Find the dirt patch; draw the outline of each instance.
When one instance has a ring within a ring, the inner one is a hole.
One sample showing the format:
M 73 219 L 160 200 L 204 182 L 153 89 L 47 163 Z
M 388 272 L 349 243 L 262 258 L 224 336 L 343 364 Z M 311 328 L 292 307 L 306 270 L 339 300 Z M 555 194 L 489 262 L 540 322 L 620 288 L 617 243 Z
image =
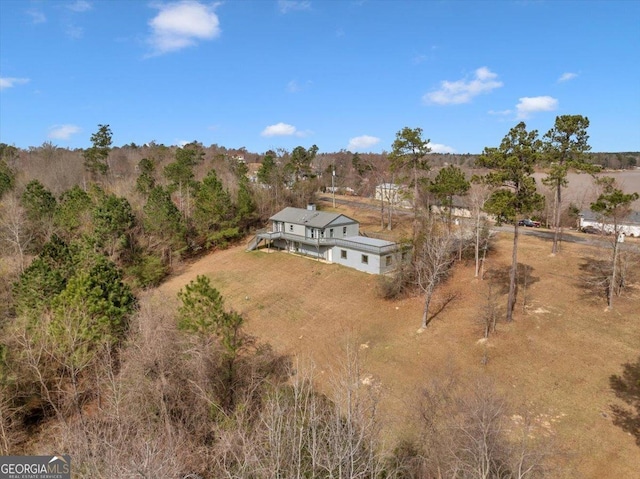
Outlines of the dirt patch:
M 486 282 L 473 278 L 473 265 L 459 266 L 450 280 L 438 292 L 435 302 L 454 291 L 458 297 L 419 335 L 422 301 L 419 297 L 395 301 L 380 300 L 376 293 L 378 277 L 342 267 L 284 253 L 244 252 L 244 245 L 209 255 L 185 267 L 183 272 L 160 287 L 168 298 L 174 298 L 179 289 L 199 274 L 206 274 L 226 298 L 227 305 L 246 315 L 248 331 L 282 352 L 313 360 L 321 372 L 336 369 L 345 345 L 355 345 L 364 362 L 365 380 L 381 388 L 383 399 L 381 407 L 388 436 L 396 439 L 410 428 L 412 420 L 411 397 L 436 373 L 452 366 L 471 376 L 489 376 L 516 406 L 526 408 L 543 430 L 556 439 L 563 453 L 559 460 L 563 469 L 552 477 L 597 478 L 636 478 L 640 467 L 640 453 L 632 438 L 613 425 L 606 414 L 613 397 L 608 385 L 608 376 L 621 372 L 621 364 L 637 358 L 639 351 L 640 323 L 638 315 L 639 293 L 636 289 L 617 299 L 616 310 L 606 313 L 604 297 L 586 297 L 580 286 L 580 263 L 585 258 L 602 256 L 602 251 L 592 247 L 565 243 L 560 255 L 550 257 L 551 243 L 545 239 L 523 236 L 518 261 L 531 267 L 531 275 L 537 279 L 520 292 L 513 323 L 499 322 L 496 334 L 483 342 L 478 318 L 486 297 Z M 500 269 L 509 266 L 512 239 L 508 233 L 498 235 L 496 254 L 488 260 L 487 268 Z M 379 229 L 379 216 L 369 211 L 364 229 Z M 358 212 L 345 208 L 338 210 L 360 220 Z M 506 298 L 499 298 L 499 305 L 504 309 Z

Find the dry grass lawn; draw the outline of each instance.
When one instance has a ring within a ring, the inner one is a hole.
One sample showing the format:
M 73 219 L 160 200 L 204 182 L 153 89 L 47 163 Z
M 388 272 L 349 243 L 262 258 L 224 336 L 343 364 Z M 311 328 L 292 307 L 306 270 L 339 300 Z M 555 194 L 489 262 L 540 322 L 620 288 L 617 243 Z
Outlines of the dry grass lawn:
M 438 292 L 441 299 L 446 291 L 457 293 L 457 298 L 449 304 L 424 332 L 418 333 L 422 304 L 420 297 L 388 302 L 377 297 L 377 276 L 284 253 L 245 252 L 243 245 L 206 256 L 189 265 L 159 288 L 170 299 L 197 274 L 206 274 L 226 298 L 226 305 L 246 314 L 248 331 L 279 351 L 313 361 L 320 373 L 329 375 L 349 343 L 359 348 L 365 369 L 382 388 L 382 410 L 388 435 L 394 439 L 410 429 L 412 421 L 411 399 L 418 388 L 434 376 L 453 369 L 468 377 L 485 376 L 492 378 L 516 410 L 527 409 L 537 422 L 539 433 L 549 435 L 557 446 L 559 467 L 551 477 L 592 478 L 640 478 L 640 450 L 632 438 L 611 423 L 609 404 L 615 399 L 609 388 L 609 375 L 620 373 L 622 364 L 636 359 L 640 353 L 640 285 L 634 283 L 616 303 L 613 312 L 605 312 L 605 298 L 588 295 L 580 285 L 581 263 L 610 254 L 592 247 L 564 243 L 561 254 L 552 258 L 549 241 L 523 235 L 520 245 L 519 262 L 532 267 L 524 309 L 520 292 L 513 323 L 498 322 L 497 332 L 484 344 L 478 319 L 486 302 L 487 282 L 473 278 L 473 265 L 457 267 L 452 277 Z M 493 269 L 509 268 L 512 236 L 503 232 L 497 238 L 497 250 L 486 266 Z M 366 232 L 380 227 L 375 211 L 355 211 L 340 206 L 339 210 L 361 221 Z M 504 312 L 505 295 L 498 302 Z M 486 352 L 488 363 L 482 363 Z

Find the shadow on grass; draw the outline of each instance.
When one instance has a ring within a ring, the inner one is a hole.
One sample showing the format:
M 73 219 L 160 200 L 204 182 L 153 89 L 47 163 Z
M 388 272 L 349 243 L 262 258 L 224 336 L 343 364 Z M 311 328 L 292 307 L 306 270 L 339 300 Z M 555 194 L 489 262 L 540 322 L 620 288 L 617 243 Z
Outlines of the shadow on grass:
M 609 284 L 611 273 L 611 261 L 607 259 L 598 259 L 591 257 L 582 257 L 579 266 L 581 273 L 577 281 L 577 285 L 582 292 L 582 299 L 599 300 L 607 300 Z
M 640 446 L 640 356 L 634 363 L 629 362 L 623 365 L 623 370 L 622 375 L 613 375 L 609 378 L 610 386 L 617 398 L 623 401 L 629 406 L 629 408 L 616 405 L 611 405 L 610 407 L 614 417 L 613 424 L 634 436 L 637 445 Z
M 432 320 L 436 319 L 439 314 L 443 312 L 450 303 L 457 299 L 459 293 L 449 293 L 438 303 L 437 308 L 434 312 L 429 318 L 427 324 L 430 324 Z
M 579 266 L 581 273 L 576 285 L 582 290 L 582 295 L 583 299 L 593 300 L 607 300 L 612 274 L 612 260 L 606 256 L 600 257 L 585 256 L 581 258 L 581 262 Z M 634 251 L 622 250 L 617 254 L 614 295 L 617 297 L 622 296 L 629 286 L 635 285 L 640 279 L 640 254 Z
M 503 295 L 509 293 L 510 272 L 511 266 L 506 266 L 504 267 L 488 270 L 485 274 L 485 279 L 492 281 L 495 286 L 496 284 L 496 294 Z M 516 279 L 516 293 L 520 287 L 528 287 L 540 281 L 540 276 L 533 276 L 534 268 L 528 264 L 518 263 Z

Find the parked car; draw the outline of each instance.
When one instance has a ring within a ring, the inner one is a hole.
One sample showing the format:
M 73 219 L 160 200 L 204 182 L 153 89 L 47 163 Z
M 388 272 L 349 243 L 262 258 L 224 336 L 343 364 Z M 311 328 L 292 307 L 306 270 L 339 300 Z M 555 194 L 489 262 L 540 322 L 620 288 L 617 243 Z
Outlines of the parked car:
M 582 228 L 582 232 L 584 233 L 591 234 L 601 234 L 601 230 L 593 226 L 591 226 L 590 225 Z
M 518 226 L 532 227 L 539 228 L 541 225 L 541 223 L 537 221 L 534 221 L 530 219 L 525 219 L 518 221 Z

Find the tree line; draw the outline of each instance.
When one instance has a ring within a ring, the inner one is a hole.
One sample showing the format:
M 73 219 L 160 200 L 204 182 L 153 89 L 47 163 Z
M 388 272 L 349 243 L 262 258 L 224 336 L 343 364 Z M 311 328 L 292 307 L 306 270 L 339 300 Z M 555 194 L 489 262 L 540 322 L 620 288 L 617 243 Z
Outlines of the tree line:
M 405 182 L 404 198 L 412 201 L 413 223 L 410 242 L 416 256 L 425 257 L 426 242 L 432 242 L 431 204 L 438 204 L 447 214 L 447 231 L 451 233 L 453 199 L 467 197 L 477 219 L 473 232 L 475 247 L 476 277 L 479 273 L 482 238 L 480 232 L 487 229 L 480 217 L 482 211 L 514 224 L 514 242 L 508 312 L 513 310 L 517 261 L 518 220 L 548 209 L 553 233 L 552 254 L 558 254 L 565 214 L 575 214 L 575 206 L 562 204 L 569 170 L 593 174 L 599 170 L 590 153 L 587 118 L 580 115 L 562 115 L 542 138 L 522 122 L 512 129 L 498 147 L 488 147 L 473 161 L 475 169 L 482 168 L 486 173 L 469 176 L 461 167 L 451 164 L 441 166 L 433 179 L 429 171 L 438 164 L 421 129 L 406 127 L 399 131 L 389 153 L 378 157 L 341 152 L 337 159 L 319 155 L 318 146 L 266 152 L 259 160 L 259 168 L 249 174 L 245 149 L 233 153 L 216 146 L 206 153 L 203 146 L 195 142 L 176 149 L 153 143 L 144 147 L 129 144 L 126 149 L 146 155 L 138 161 L 132 173 L 123 178 L 123 159 L 113 149 L 110 125 L 100 125 L 90 139 L 93 146 L 81 152 L 83 168 L 72 186 L 60 191 L 61 177 L 55 193 L 38 178 L 27 182 L 17 166 L 29 166 L 18 150 L 3 144 L 0 153 L 0 187 L 7 198 L 2 212 L 4 241 L 19 260 L 19 269 L 23 271 L 26 257 L 33 256 L 54 233 L 70 241 L 87 241 L 102 251 L 142 287 L 158 284 L 177 260 L 236 241 L 284 205 L 301 206 L 314 200 L 316 192 L 337 177 L 356 176 L 354 184 L 373 186 Z M 594 212 L 619 218 L 635 199 L 601 180 L 602 194 L 620 193 L 616 205 L 603 206 L 599 197 Z M 380 195 L 381 228 L 392 229 L 396 199 L 386 191 Z M 542 180 L 552 194 L 545 202 L 531 174 L 542 167 L 548 175 Z M 54 165 L 60 152 L 49 143 L 33 153 Z M 461 236 L 446 247 L 456 246 L 461 257 L 465 239 Z M 417 282 L 430 295 L 433 279 Z M 424 268 L 412 271 L 414 278 L 424 277 Z M 615 270 L 609 282 L 615 285 Z M 435 262 L 451 265 L 442 258 Z

